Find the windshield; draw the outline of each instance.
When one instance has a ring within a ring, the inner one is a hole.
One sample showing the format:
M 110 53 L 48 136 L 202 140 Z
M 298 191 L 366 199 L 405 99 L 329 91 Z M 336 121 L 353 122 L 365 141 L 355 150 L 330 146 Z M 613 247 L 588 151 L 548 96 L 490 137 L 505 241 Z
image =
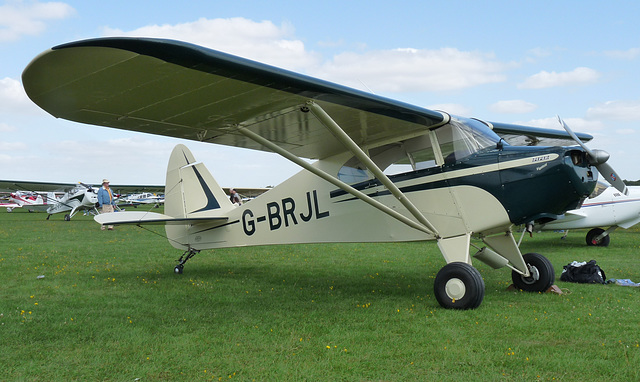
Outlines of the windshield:
M 436 134 L 446 165 L 462 159 L 483 149 L 489 147 L 495 147 L 500 139 L 491 129 L 483 123 L 476 120 L 456 117 L 452 117 L 450 123 L 436 130 Z

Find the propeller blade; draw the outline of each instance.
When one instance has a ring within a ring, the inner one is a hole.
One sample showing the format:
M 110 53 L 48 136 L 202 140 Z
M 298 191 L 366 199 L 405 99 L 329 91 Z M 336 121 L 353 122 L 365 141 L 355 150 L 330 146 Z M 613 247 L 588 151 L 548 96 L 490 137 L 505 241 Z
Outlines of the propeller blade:
M 568 134 L 575 140 L 577 144 L 585 150 L 590 157 L 595 157 L 592 151 L 582 142 L 568 126 L 560 116 L 556 116 L 559 122 Z
M 576 143 L 586 151 L 588 155 L 589 163 L 595 166 L 603 178 L 619 191 L 625 195 L 628 195 L 628 190 L 622 179 L 617 174 L 610 165 L 606 163 L 610 156 L 606 151 L 597 149 L 593 150 L 589 149 L 575 134 L 561 118 L 557 116 L 559 122 L 567 132 L 576 142 Z
M 93 192 L 93 187 L 82 182 L 77 182 L 81 185 L 87 189 L 88 191 Z
M 625 195 L 628 195 L 628 191 L 627 187 L 623 181 L 608 163 L 603 163 L 596 166 L 602 177 L 614 187 L 618 190 Z

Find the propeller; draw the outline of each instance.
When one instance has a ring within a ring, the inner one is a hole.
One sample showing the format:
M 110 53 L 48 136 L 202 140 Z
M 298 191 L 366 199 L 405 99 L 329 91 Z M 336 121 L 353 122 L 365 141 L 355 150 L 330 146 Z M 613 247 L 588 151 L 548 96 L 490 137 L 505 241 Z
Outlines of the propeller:
M 627 187 L 623 181 L 608 163 L 606 163 L 610 156 L 606 151 L 597 149 L 592 150 L 587 147 L 575 134 L 561 118 L 557 116 L 559 122 L 567 132 L 577 143 L 581 147 L 586 151 L 589 163 L 595 166 L 600 174 L 613 186 L 623 194 L 628 195 L 628 191 Z
M 95 194 L 95 191 L 94 191 L 92 186 L 90 185 L 88 185 L 82 182 L 77 182 L 81 185 L 86 188 L 89 192 L 94 192 Z

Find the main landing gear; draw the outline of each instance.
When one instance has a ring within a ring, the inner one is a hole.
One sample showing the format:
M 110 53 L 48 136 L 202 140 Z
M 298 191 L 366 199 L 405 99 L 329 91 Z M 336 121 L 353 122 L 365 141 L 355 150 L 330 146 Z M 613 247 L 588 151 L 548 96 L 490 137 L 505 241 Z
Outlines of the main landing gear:
M 441 306 L 448 309 L 475 309 L 481 305 L 484 295 L 485 287 L 483 279 L 478 270 L 469 264 L 462 262 L 452 262 L 443 267 L 438 273 L 435 279 L 434 286 L 434 290 L 436 299 Z
M 485 292 L 485 284 L 478 270 L 472 266 L 472 260 L 468 250 L 470 243 L 471 233 L 467 234 L 438 240 L 438 245 L 447 263 L 437 274 L 434 283 L 434 292 L 436 299 L 441 306 L 448 309 L 474 309 L 480 306 L 483 300 Z M 482 248 L 472 245 L 479 250 L 472 257 L 496 269 L 507 267 L 511 268 L 513 284 L 517 289 L 530 292 L 545 292 L 552 286 L 555 279 L 554 269 L 550 261 L 540 254 L 534 253 L 529 253 L 522 255 L 511 231 L 505 233 L 482 237 L 482 241 L 486 246 Z
M 512 280 L 515 287 L 521 290 L 531 292 L 545 292 L 552 286 L 555 279 L 555 271 L 550 261 L 545 257 L 537 253 L 528 253 L 522 256 L 530 272 L 530 277 L 525 277 L 516 271 L 512 271 Z
M 178 274 L 182 274 L 183 273 L 184 265 L 187 261 L 201 251 L 191 248 L 190 248 L 184 252 L 178 260 L 176 260 L 180 263 L 174 268 L 174 273 Z
M 484 282 L 478 270 L 466 262 L 451 262 L 442 268 L 436 276 L 434 283 L 434 291 L 436 299 L 441 306 L 448 309 L 474 309 L 480 306 L 484 298 L 485 288 Z M 513 269 L 512 274 L 512 282 L 517 289 L 529 292 L 545 292 L 552 286 L 555 279 L 555 271 L 550 261 L 545 257 L 537 253 L 527 253 L 522 257 L 529 271 L 529 276 L 525 276 Z

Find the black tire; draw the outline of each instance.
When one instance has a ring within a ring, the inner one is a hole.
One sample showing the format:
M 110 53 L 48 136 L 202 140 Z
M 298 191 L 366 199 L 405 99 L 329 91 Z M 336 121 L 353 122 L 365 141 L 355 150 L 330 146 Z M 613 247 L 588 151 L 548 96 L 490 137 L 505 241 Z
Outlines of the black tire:
M 452 262 L 443 267 L 438 273 L 434 282 L 434 291 L 436 299 L 441 306 L 447 309 L 474 309 L 480 306 L 483 300 L 485 289 L 484 282 L 478 270 L 466 263 L 460 262 Z
M 600 228 L 593 228 L 587 233 L 586 238 L 586 244 L 589 246 L 599 246 L 606 247 L 610 244 L 610 239 L 609 234 L 598 241 L 596 238 L 598 236 L 604 232 L 604 230 Z
M 71 219 L 70 215 L 69 214 L 65 214 L 64 216 L 64 220 L 66 221 L 70 221 Z
M 529 269 L 531 274 L 530 277 L 525 277 L 516 271 L 512 271 L 512 279 L 513 283 L 518 289 L 529 292 L 545 292 L 552 286 L 555 280 L 555 272 L 552 264 L 547 258 L 537 253 L 528 253 L 522 256 Z
M 178 264 L 174 269 L 174 273 L 178 274 L 182 274 L 183 273 L 184 265 L 182 264 Z

